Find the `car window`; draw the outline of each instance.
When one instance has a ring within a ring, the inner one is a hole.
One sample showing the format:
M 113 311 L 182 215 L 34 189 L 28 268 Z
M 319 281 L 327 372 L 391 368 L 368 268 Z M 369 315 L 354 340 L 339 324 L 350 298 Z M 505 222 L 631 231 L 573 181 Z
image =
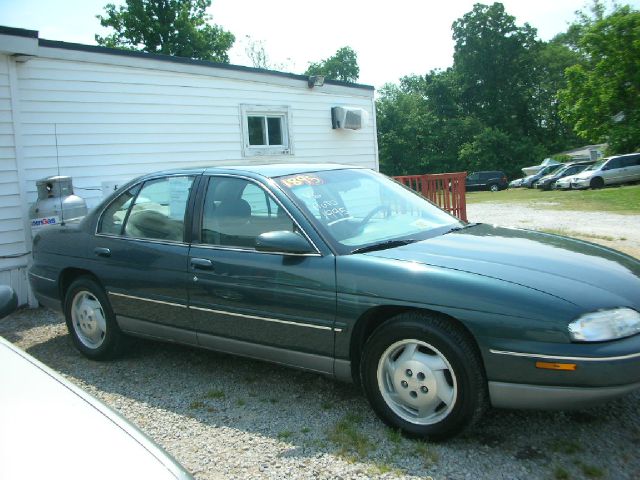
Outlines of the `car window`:
M 468 175 L 467 180 L 471 181 L 475 181 L 479 180 L 479 173 L 475 173 L 475 172 Z
M 117 198 L 107 207 L 103 213 L 99 223 L 98 232 L 102 234 L 118 235 L 122 235 L 122 229 L 126 216 L 128 210 L 139 189 L 139 184 L 134 187 L 126 191 Z
M 624 167 L 629 167 L 636 166 L 640 164 L 639 159 L 640 161 L 640 157 L 635 157 L 631 156 L 633 157 L 627 157 L 619 159 L 620 161 L 621 159 L 621 166 Z
M 621 163 L 622 163 L 620 158 L 617 158 L 613 159 L 608 162 L 607 163 L 605 167 L 606 170 L 621 168 Z
M 124 233 L 126 237 L 172 241 L 184 241 L 184 220 L 188 198 L 194 177 L 180 176 L 159 179 L 145 182 L 132 206 L 124 228 Z
M 207 189 L 201 227 L 201 242 L 206 244 L 231 247 L 254 248 L 257 237 L 263 233 L 275 231 L 295 231 L 294 223 L 288 214 L 269 194 L 265 189 L 251 181 L 239 178 L 225 177 L 211 177 Z

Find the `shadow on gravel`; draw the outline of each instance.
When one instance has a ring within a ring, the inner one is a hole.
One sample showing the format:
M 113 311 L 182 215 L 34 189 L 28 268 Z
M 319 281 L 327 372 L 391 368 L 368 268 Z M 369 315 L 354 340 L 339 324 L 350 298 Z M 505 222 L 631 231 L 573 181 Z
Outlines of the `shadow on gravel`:
M 639 478 L 640 466 L 637 450 L 640 440 L 640 395 L 635 394 L 599 408 L 577 412 L 537 412 L 490 410 L 474 430 L 446 443 L 435 444 L 406 439 L 384 426 L 374 415 L 356 386 L 336 382 L 321 376 L 271 364 L 186 347 L 135 339 L 125 357 L 109 362 L 94 362 L 82 357 L 73 347 L 67 335 L 60 334 L 26 349 L 29 353 L 56 370 L 77 380 L 135 423 L 140 413 L 151 420 L 141 428 L 170 450 L 162 421 L 153 421 L 154 416 L 169 414 L 174 422 L 196 420 L 208 433 L 187 439 L 191 449 L 206 451 L 217 441 L 216 428 L 225 427 L 235 431 L 248 448 L 252 448 L 250 434 L 285 443 L 276 457 L 303 460 L 328 453 L 356 463 L 362 475 L 372 477 L 387 473 L 454 479 L 467 477 L 473 471 L 473 478 Z M 272 458 L 255 468 L 269 469 Z M 189 462 L 177 455 L 178 460 L 190 468 Z

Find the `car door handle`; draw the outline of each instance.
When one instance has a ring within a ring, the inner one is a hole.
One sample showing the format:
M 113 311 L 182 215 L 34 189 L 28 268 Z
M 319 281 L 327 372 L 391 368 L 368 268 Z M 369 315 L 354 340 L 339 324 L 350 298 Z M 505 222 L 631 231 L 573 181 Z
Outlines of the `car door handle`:
M 98 247 L 94 249 L 94 253 L 98 256 L 106 257 L 110 257 L 111 256 L 111 252 L 109 248 L 99 247 Z
M 213 264 L 211 260 L 200 258 L 191 258 L 190 261 L 191 266 L 196 269 L 210 270 L 213 269 Z

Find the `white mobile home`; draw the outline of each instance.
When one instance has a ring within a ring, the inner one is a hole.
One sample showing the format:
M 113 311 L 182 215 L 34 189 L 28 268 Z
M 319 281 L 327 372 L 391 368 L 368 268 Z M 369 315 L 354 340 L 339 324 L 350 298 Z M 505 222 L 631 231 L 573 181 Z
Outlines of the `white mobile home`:
M 26 271 L 30 256 L 31 232 L 28 207 L 36 200 L 36 180 L 53 175 L 72 176 L 76 194 L 84 198 L 90 208 L 102 198 L 103 185 L 123 183 L 143 173 L 180 166 L 297 162 L 336 162 L 378 168 L 373 87 L 329 81 L 317 86 L 305 76 L 199 61 L 39 39 L 37 31 L 0 27 L 0 284 L 11 284 L 18 292 L 22 304 L 29 298 Z M 353 129 L 332 128 L 332 107 L 349 107 L 350 111 L 362 113 L 362 123 Z

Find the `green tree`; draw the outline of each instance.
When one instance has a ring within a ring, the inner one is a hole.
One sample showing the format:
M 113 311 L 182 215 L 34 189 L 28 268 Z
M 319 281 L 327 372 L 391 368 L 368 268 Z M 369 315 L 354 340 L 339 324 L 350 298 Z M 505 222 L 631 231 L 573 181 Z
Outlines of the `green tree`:
M 306 70 L 305 75 L 324 75 L 326 79 L 338 80 L 352 83 L 358 81 L 360 70 L 357 61 L 357 54 L 350 46 L 341 47 L 333 56 L 318 62 L 311 62 Z
M 219 62 L 229 63 L 228 52 L 235 40 L 234 35 L 217 25 L 209 23 L 211 18 L 205 11 L 211 4 L 211 0 L 126 0 L 126 4 L 117 7 L 113 4 L 108 4 L 104 7 L 105 15 L 96 15 L 102 26 L 112 28 L 115 32 L 106 36 L 95 35 L 96 42 L 100 45 L 115 48 L 119 48 Z
M 574 125 L 578 135 L 590 141 L 607 141 L 611 153 L 621 153 L 640 150 L 640 12 L 627 6 L 615 8 L 613 12 L 583 27 L 577 43 L 578 50 L 586 60 L 582 63 L 569 67 L 566 71 L 568 86 L 559 93 L 561 114 L 566 121 Z
M 535 122 L 530 106 L 538 73 L 535 68 L 536 51 L 539 45 L 536 39 L 536 30 L 527 24 L 521 27 L 516 26 L 514 17 L 506 13 L 504 7 L 500 2 L 491 5 L 475 4 L 472 10 L 453 23 L 453 37 L 455 41 L 454 60 L 454 68 L 460 88 L 461 100 L 465 113 L 472 115 L 491 127 L 496 127 L 508 132 L 523 134 L 531 134 L 535 128 Z

